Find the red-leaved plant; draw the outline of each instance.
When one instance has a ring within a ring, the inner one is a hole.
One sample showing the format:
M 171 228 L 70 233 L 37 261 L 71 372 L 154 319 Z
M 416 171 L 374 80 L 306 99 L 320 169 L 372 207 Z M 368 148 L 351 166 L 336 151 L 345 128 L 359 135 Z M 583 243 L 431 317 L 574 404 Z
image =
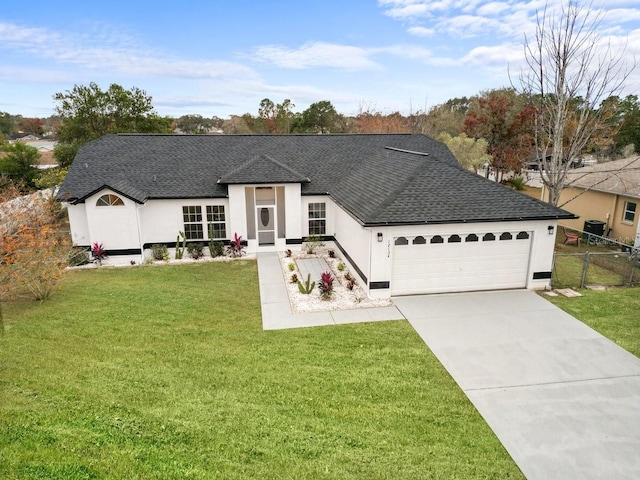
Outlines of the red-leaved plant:
M 242 242 L 242 237 L 235 232 L 232 240 L 227 248 L 227 253 L 232 257 L 239 257 L 243 255 L 245 246 Z
M 321 297 L 324 299 L 329 299 L 333 292 L 333 286 L 334 278 L 330 272 L 325 272 L 321 274 L 321 278 L 318 284 L 318 289 L 319 287 Z
M 93 260 L 96 264 L 100 265 L 103 259 L 107 258 L 106 251 L 102 243 L 94 242 L 91 247 L 91 252 Z

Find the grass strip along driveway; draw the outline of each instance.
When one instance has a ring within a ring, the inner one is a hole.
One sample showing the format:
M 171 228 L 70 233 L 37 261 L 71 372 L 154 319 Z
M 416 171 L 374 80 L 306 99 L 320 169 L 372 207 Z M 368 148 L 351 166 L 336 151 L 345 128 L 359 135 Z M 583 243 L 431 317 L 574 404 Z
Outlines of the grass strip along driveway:
M 5 305 L 6 334 L 0 340 L 0 477 L 5 479 L 52 478 L 77 479 L 102 478 L 226 478 L 318 479 L 523 478 L 520 472 L 487 425 L 406 321 L 262 332 L 256 262 L 243 260 L 230 263 L 212 263 L 177 266 L 72 271 L 59 291 L 46 303 L 13 302 Z
M 553 297 L 544 296 L 553 303 L 636 356 L 640 358 L 640 288 L 613 288 L 602 291 L 585 289 L 580 291 L 583 296 L 568 298 L 563 296 Z

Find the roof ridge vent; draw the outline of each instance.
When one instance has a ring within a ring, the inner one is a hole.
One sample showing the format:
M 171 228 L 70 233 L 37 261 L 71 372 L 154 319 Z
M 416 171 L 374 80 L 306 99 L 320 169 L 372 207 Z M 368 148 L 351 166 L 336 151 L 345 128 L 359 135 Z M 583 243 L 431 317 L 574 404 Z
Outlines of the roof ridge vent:
M 386 146 L 383 148 L 390 150 L 405 153 L 420 155 L 425 156 L 429 156 L 430 154 L 431 153 L 421 152 L 410 150 L 397 148 L 395 147 Z

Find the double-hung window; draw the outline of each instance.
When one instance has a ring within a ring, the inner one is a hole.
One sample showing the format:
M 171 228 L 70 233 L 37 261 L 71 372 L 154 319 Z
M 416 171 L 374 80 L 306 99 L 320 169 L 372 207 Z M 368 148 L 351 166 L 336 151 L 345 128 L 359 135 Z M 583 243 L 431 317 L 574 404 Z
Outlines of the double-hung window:
M 184 231 L 186 239 L 203 239 L 203 230 L 201 206 L 183 206 L 183 211 Z
M 625 202 L 625 206 L 623 214 L 623 222 L 634 223 L 637 208 L 637 204 L 633 202 Z
M 207 229 L 209 238 L 214 239 L 222 239 L 226 238 L 226 227 L 224 206 L 220 205 L 206 206 L 207 222 Z
M 207 217 L 203 217 L 202 207 L 198 205 L 193 206 L 182 206 L 183 214 L 184 232 L 187 240 L 201 240 L 209 238 L 216 239 L 222 239 L 226 238 L 226 225 L 225 210 L 223 205 L 207 205 L 205 211 Z
M 309 203 L 308 208 L 309 230 L 309 235 L 326 235 L 326 203 Z

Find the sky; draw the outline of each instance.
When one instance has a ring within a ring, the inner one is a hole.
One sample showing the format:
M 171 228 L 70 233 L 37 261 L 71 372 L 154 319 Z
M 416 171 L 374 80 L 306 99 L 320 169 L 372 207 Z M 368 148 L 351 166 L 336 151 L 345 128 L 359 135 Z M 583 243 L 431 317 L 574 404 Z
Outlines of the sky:
M 54 94 L 94 82 L 104 89 L 114 82 L 126 88 L 139 87 L 152 97 L 156 113 L 177 117 L 190 113 L 224 118 L 245 113 L 257 114 L 260 101 L 266 97 L 277 103 L 290 98 L 299 113 L 315 102 L 329 99 L 339 112 L 350 116 L 362 111 L 409 113 L 427 109 L 452 98 L 475 95 L 484 90 L 517 84 L 524 62 L 524 39 L 535 34 L 536 12 L 544 7 L 546 1 L 422 0 L 112 0 L 108 2 L 55 0 L 22 2 L 5 2 L 0 10 L 0 111 L 31 117 L 46 117 L 55 113 Z M 628 65 L 640 59 L 640 2 L 636 0 L 605 0 L 598 35 L 618 52 L 623 52 Z M 624 94 L 640 94 L 640 65 L 629 76 Z M 549 10 L 556 8 L 561 0 L 547 0 Z

